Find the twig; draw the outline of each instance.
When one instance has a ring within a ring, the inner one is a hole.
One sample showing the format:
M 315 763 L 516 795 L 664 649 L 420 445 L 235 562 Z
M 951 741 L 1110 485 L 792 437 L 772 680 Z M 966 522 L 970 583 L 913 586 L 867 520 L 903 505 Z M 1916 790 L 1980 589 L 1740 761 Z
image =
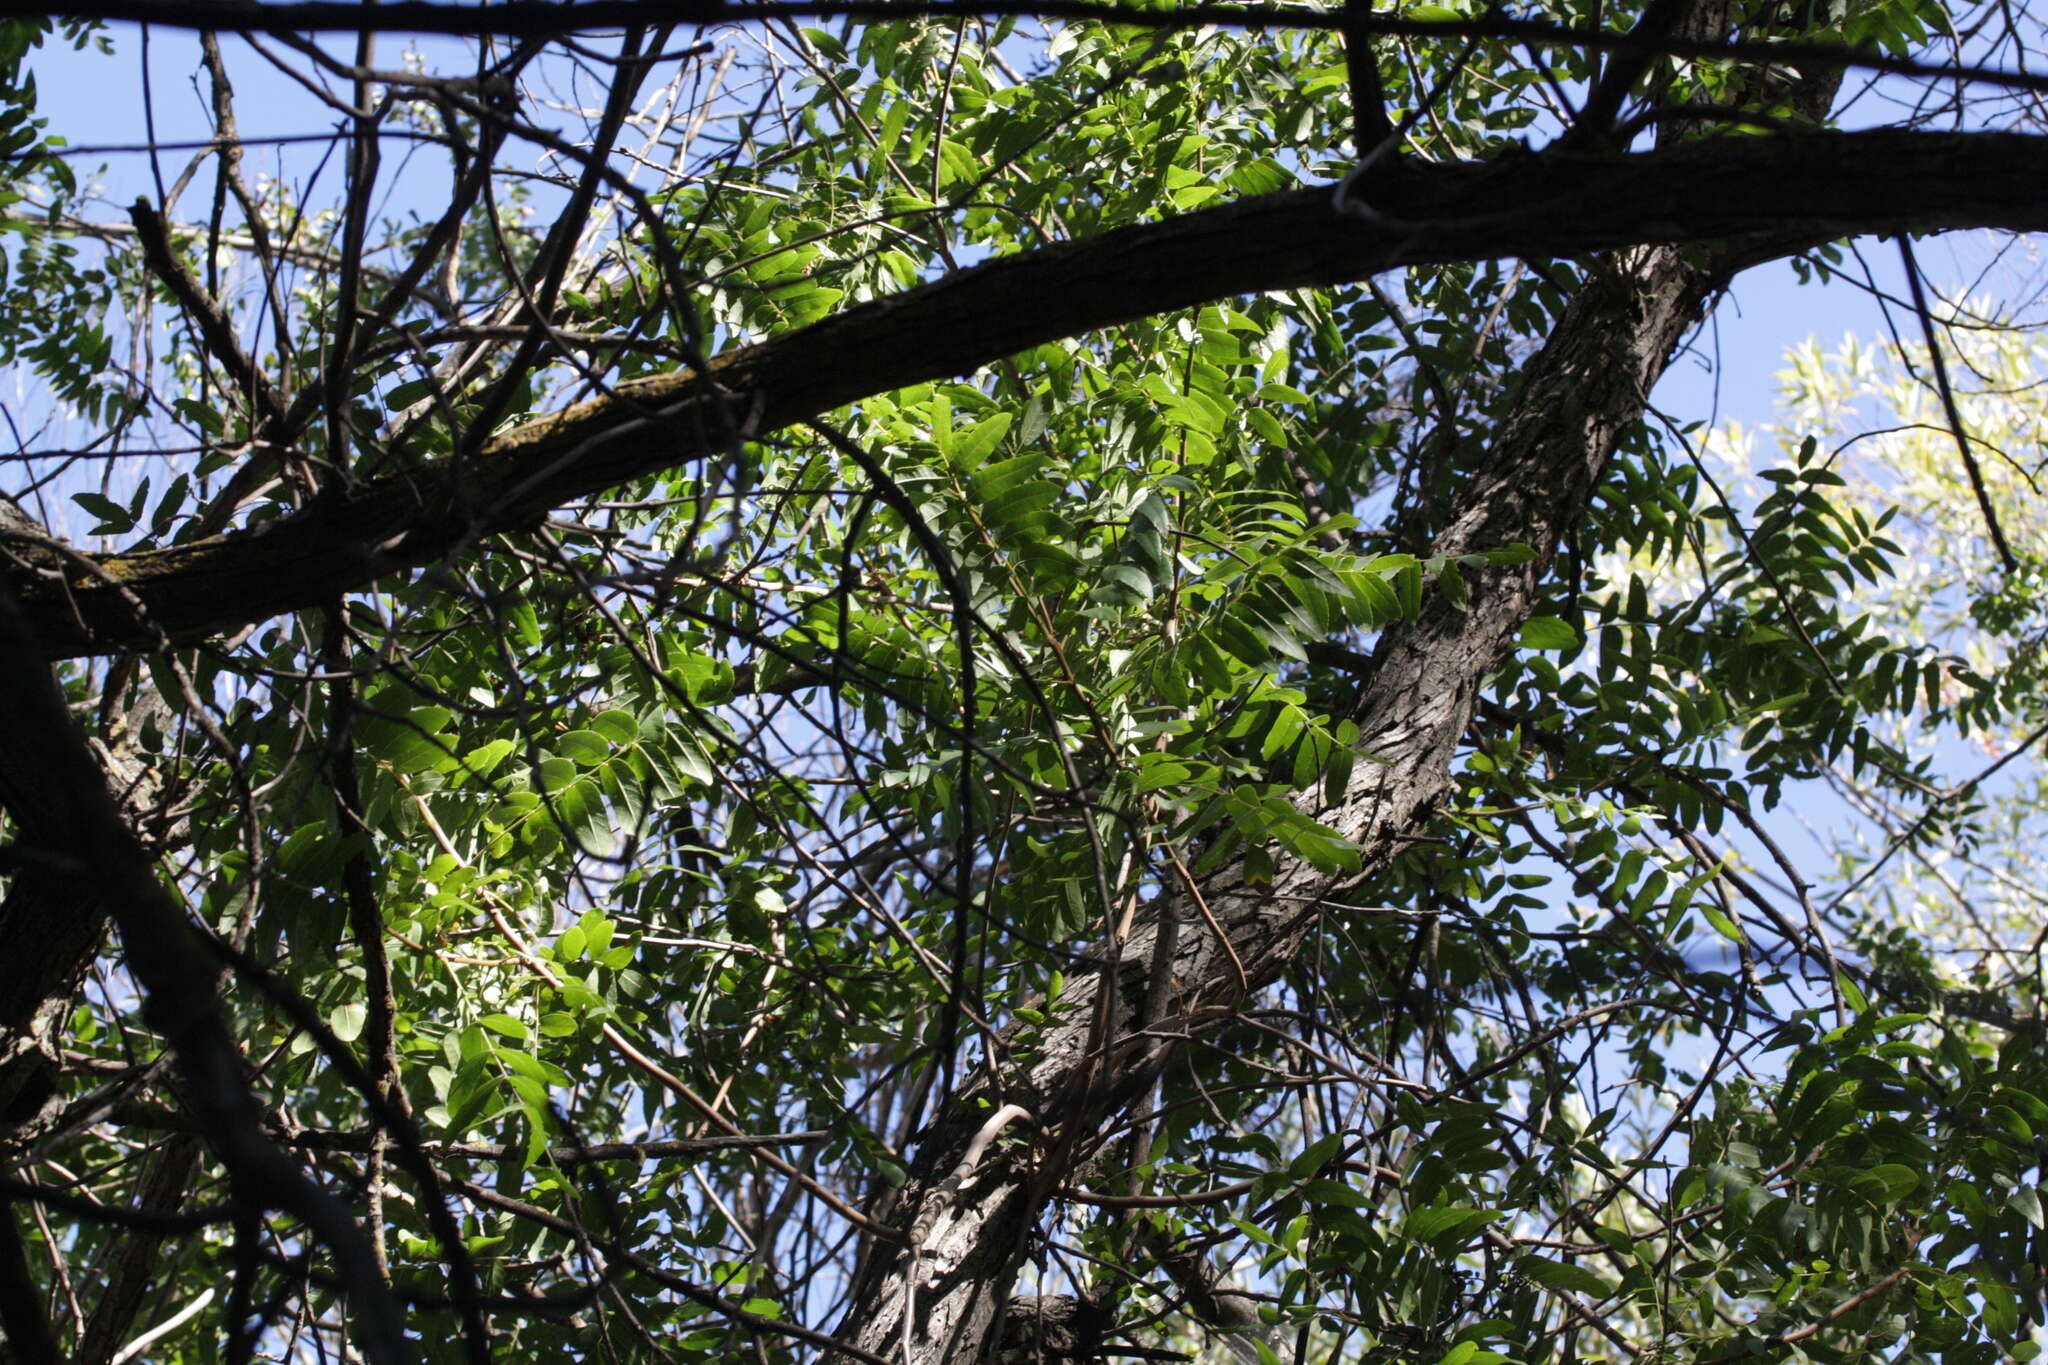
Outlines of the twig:
M 1939 395 L 1962 462 L 1991 539 L 2008 574 L 2017 571 L 2018 562 L 2004 534 L 1965 429 L 1925 296 L 1922 278 L 1907 234 L 1901 234 L 1897 240 L 1914 308 L 1926 341 Z
M 138 198 L 129 210 L 145 260 L 152 273 L 169 289 L 179 306 L 194 323 L 209 352 L 226 369 L 236 392 L 249 402 L 257 417 L 273 421 L 281 411 L 275 392 L 267 378 L 245 352 L 223 310 L 191 274 L 177 254 L 164 220 L 146 199 Z

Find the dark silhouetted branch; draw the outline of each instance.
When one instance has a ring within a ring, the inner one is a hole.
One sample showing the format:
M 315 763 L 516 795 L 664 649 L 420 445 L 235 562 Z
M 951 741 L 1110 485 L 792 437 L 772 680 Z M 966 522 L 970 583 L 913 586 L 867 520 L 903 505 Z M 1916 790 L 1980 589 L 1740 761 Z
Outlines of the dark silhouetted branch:
M 1748 265 L 1845 235 L 1984 227 L 2048 229 L 2048 139 L 2020 135 L 1865 132 L 1700 140 L 1628 157 L 1509 157 L 1494 162 L 1388 166 L 1371 181 L 1367 221 L 1334 213 L 1329 189 L 1292 190 L 997 259 L 715 358 L 705 370 L 653 376 L 505 433 L 459 466 L 446 460 L 364 483 L 254 531 L 158 550 L 100 557 L 60 585 L 22 576 L 20 590 L 37 636 L 52 655 L 94 654 L 229 631 L 370 586 L 382 577 L 467 552 L 486 536 L 529 526 L 568 501 L 729 449 L 733 435 L 757 437 L 874 394 L 974 370 L 1034 345 L 1237 295 L 1353 281 L 1402 264 L 1579 254 L 1644 243 L 1740 242 L 1724 259 Z

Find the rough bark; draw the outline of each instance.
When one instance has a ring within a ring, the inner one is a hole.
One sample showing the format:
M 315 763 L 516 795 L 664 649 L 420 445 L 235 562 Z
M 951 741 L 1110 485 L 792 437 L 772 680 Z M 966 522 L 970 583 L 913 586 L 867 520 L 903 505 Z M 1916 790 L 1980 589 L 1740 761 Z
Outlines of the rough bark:
M 1189 1034 L 1233 1013 L 1245 993 L 1276 981 L 1343 884 L 1378 873 L 1418 833 L 1449 784 L 1449 762 L 1473 712 L 1479 686 L 1530 613 L 1539 576 L 1564 532 L 1586 507 L 1620 436 L 1641 416 L 1651 387 L 1719 281 L 1720 264 L 1659 245 L 1612 256 L 1595 269 L 1521 378 L 1521 399 L 1462 493 L 1432 553 L 1461 554 L 1521 542 L 1539 552 L 1532 562 L 1471 574 L 1463 610 L 1435 597 L 1417 620 L 1385 631 L 1356 709 L 1365 761 L 1335 804 L 1310 803 L 1314 815 L 1360 846 L 1361 872 L 1338 879 L 1298 861 L 1282 862 L 1270 883 L 1252 883 L 1233 865 L 1206 879 L 1200 893 L 1229 942 L 1219 939 L 1187 895 L 1163 898 L 1118 952 L 1107 1049 L 1094 1049 L 1102 971 L 1075 985 L 1032 1046 L 1034 1060 L 984 1084 L 959 1107 L 971 1114 L 977 1101 L 1020 1103 L 1039 1120 L 1038 1141 L 991 1145 L 966 1180 L 956 1171 L 976 1128 L 957 1123 L 930 1135 L 891 1214 L 897 1227 L 930 1227 L 921 1247 L 877 1246 L 867 1259 L 841 1339 L 878 1355 L 910 1353 L 907 1365 L 986 1360 L 997 1334 L 1019 1254 L 1068 1169 L 1125 1104 L 1146 1092 L 1169 1054 L 1154 1039 Z M 1160 934 L 1169 933 L 1167 1013 L 1131 1036 Z M 918 1290 L 911 1330 L 904 1332 L 905 1282 L 914 1261 Z
M 973 370 L 1038 344 L 1239 294 L 1348 282 L 1398 265 L 1517 256 L 1565 256 L 1633 245 L 1746 239 L 1753 260 L 1843 235 L 1968 227 L 2048 228 L 2048 139 L 2017 135 L 1869 132 L 1705 139 L 1634 156 L 1510 156 L 1475 164 L 1398 164 L 1375 172 L 1366 218 L 1336 214 L 1327 188 L 1284 192 L 1013 255 L 715 358 L 703 370 L 653 377 L 504 434 L 477 453 L 360 484 L 261 529 L 159 550 L 106 556 L 52 584 L 18 576 L 17 588 L 37 635 L 51 654 L 78 655 L 197 639 L 333 600 L 394 573 L 465 551 L 490 534 L 527 527 L 563 502 L 729 449 L 736 436 L 758 436 L 876 393 Z

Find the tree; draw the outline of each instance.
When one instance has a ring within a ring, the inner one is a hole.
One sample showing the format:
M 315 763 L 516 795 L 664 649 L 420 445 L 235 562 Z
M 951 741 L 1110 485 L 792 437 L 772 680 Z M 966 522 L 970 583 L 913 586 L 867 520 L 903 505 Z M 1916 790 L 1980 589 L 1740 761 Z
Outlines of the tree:
M 1762 433 L 1732 427 L 1711 440 L 1716 461 L 1738 485 L 1756 467 L 1758 438 L 1767 437 L 1790 459 L 1810 434 L 1830 445 L 1829 464 L 1844 480 L 1833 500 L 1887 521 L 1885 535 L 1901 547 L 1889 575 L 1857 586 L 1854 608 L 1890 639 L 1927 646 L 1956 658 L 1955 676 L 1940 683 L 1957 725 L 1936 731 L 1902 718 L 1886 734 L 1899 747 L 1999 770 L 1931 829 L 1915 830 L 1921 811 L 1895 805 L 1881 785 L 1867 787 L 1846 771 L 1824 776 L 1861 818 L 1851 834 L 1825 850 L 1842 879 L 1868 882 L 1867 911 L 1949 947 L 1939 966 L 1956 988 L 2011 990 L 2015 979 L 2032 976 L 2038 822 L 2044 806 L 2030 732 L 2040 688 L 2041 603 L 2029 566 L 2040 558 L 2027 451 L 2040 416 L 2027 399 L 2045 370 L 2039 335 L 2018 323 L 2015 301 L 1944 300 L 1938 312 L 1954 424 L 1929 350 L 1910 317 L 1874 344 L 1852 338 L 1831 351 L 1810 340 L 1786 353 L 1779 423 Z M 2020 559 L 2022 572 L 2004 576 L 1998 564 L 2000 541 Z M 1974 456 L 1968 465 L 1959 457 L 1958 427 Z
M 39 24 L 15 20 L 13 256 L 48 312 L 17 350 L 83 430 L 22 441 L 0 607 L 0 803 L 9 819 L 0 1095 L 10 1126 L 0 1325 L 20 1357 L 133 1355 L 436 1358 L 1164 1359 L 1226 1348 L 1256 1359 L 2024 1358 L 2042 1306 L 2037 999 L 2024 979 L 1954 990 L 1930 940 L 1859 926 L 1772 837 L 1771 808 L 1836 763 L 1932 828 L 1968 818 L 1899 727 L 2031 714 L 2031 691 L 1982 687 L 1947 647 L 1878 633 L 1850 590 L 1889 575 L 1899 548 L 1807 444 L 1741 509 L 1644 423 L 1655 380 L 1736 272 L 1853 234 L 2042 227 L 2048 142 L 2017 130 L 2036 90 L 2012 13 L 1891 0 L 1828 8 L 1656 0 L 1639 11 L 1104 7 L 248 6 L 130 0 L 65 13 L 196 27 L 216 136 L 163 194 L 110 217 L 54 161 L 18 69 Z M 339 119 L 326 179 L 247 174 L 232 43 L 296 70 Z M 483 32 L 460 71 L 380 55 L 379 32 Z M 1894 127 L 1832 129 L 1845 71 L 1907 99 Z M 1958 132 L 1924 132 L 1952 90 L 2013 93 Z M 99 524 L 62 537 L 62 495 Z

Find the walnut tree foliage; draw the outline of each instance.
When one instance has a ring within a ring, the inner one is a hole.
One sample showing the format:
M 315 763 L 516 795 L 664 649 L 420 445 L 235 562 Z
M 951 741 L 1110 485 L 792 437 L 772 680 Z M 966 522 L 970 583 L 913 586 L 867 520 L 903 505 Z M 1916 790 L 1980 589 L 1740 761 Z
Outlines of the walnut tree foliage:
M 1845 235 L 2045 226 L 2030 13 L 1931 0 L 1231 8 L 1000 6 L 246 7 L 135 0 L 0 27 L 0 354 L 20 380 L 0 530 L 0 878 L 1 1330 L 15 1359 L 1416 1362 L 2027 1360 L 2048 1307 L 2048 1056 L 2026 911 L 2002 908 L 2001 953 L 1893 897 L 1886 864 L 1966 858 L 2024 882 L 2008 816 L 2042 716 L 2040 547 L 2021 506 L 2038 461 L 2022 420 L 1983 440 L 1893 396 L 1970 459 L 1870 446 L 1847 476 L 1829 408 L 1741 467 L 1648 392 L 1744 268 L 1785 256 L 1838 276 Z M 201 30 L 190 85 L 210 128 L 130 207 L 38 120 L 25 57 L 37 42 L 134 44 L 133 19 Z M 1823 859 L 1793 837 L 1826 791 L 1868 843 Z M 2017 327 L 1922 307 L 1958 374 L 1991 364 L 1965 326 Z M 1945 488 L 1939 533 L 1905 535 L 1894 504 L 1930 480 Z M 297 81 L 296 123 L 240 94 L 262 73 Z

